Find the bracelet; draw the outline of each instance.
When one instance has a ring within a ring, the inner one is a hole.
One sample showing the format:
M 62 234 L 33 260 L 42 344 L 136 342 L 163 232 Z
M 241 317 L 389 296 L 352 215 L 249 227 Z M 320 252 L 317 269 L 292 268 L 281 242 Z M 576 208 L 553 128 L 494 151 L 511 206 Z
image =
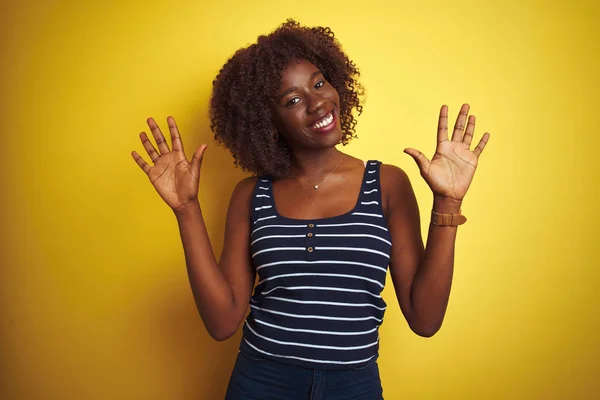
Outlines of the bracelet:
M 457 226 L 463 224 L 467 221 L 466 217 L 462 215 L 460 209 L 458 213 L 438 213 L 432 210 L 431 221 L 434 225 L 439 226 Z

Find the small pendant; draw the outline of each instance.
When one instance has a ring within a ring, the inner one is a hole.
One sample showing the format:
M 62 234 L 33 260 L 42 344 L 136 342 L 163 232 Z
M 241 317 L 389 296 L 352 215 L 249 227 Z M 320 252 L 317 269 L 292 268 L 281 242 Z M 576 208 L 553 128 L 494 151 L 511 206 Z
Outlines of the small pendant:
M 318 184 L 316 185 L 314 185 L 314 189 L 317 190 L 318 188 Z

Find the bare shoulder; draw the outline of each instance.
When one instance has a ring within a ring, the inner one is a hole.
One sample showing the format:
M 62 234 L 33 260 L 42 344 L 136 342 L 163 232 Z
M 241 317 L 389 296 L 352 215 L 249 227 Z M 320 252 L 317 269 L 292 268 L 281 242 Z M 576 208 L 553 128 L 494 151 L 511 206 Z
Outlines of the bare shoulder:
M 234 190 L 234 194 L 237 193 L 240 195 L 245 195 L 250 196 L 255 187 L 258 178 L 255 176 L 251 176 L 243 179 L 238 182 Z
M 381 184 L 383 192 L 396 189 L 401 188 L 405 188 L 410 184 L 410 180 L 408 176 L 404 170 L 397 166 L 389 164 L 381 164 Z
M 393 209 L 408 201 L 413 201 L 414 194 L 410 180 L 407 174 L 404 170 L 397 166 L 389 164 L 381 164 L 381 173 L 380 173 L 383 207 L 386 215 Z
M 253 176 L 242 179 L 238 182 L 235 187 L 231 196 L 230 202 L 232 206 L 240 208 L 245 208 L 250 209 L 250 203 L 256 184 L 258 177 Z

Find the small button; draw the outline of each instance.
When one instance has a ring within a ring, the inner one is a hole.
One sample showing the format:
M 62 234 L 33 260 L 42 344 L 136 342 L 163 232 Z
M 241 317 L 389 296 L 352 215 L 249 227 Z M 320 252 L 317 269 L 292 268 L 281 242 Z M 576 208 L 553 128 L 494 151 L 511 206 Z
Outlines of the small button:
M 313 252 L 314 248 L 313 250 L 313 247 L 308 247 L 307 250 L 309 252 Z
M 314 228 L 315 225 L 311 223 L 312 224 L 308 224 L 309 229 L 310 228 Z
M 309 237 L 313 237 L 313 233 L 311 233 L 313 232 L 309 233 L 308 232 L 307 237 L 311 238 Z

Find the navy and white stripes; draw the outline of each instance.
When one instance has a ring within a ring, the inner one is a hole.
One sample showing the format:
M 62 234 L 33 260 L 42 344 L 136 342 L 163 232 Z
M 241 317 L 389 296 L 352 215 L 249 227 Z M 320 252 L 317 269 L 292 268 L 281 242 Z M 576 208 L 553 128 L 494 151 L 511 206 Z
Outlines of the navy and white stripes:
M 391 249 L 391 239 L 382 211 L 379 179 L 380 162 L 368 161 L 359 197 L 355 206 L 350 212 L 336 217 L 313 220 L 289 219 L 278 214 L 273 198 L 271 179 L 263 178 L 258 180 L 252 203 L 251 258 L 260 278 L 250 302 L 250 313 L 245 323 L 240 351 L 302 366 L 324 368 L 338 368 L 359 367 L 372 361 L 377 357 L 379 345 L 378 328 L 382 323 L 386 305 L 381 295 L 385 282 Z

